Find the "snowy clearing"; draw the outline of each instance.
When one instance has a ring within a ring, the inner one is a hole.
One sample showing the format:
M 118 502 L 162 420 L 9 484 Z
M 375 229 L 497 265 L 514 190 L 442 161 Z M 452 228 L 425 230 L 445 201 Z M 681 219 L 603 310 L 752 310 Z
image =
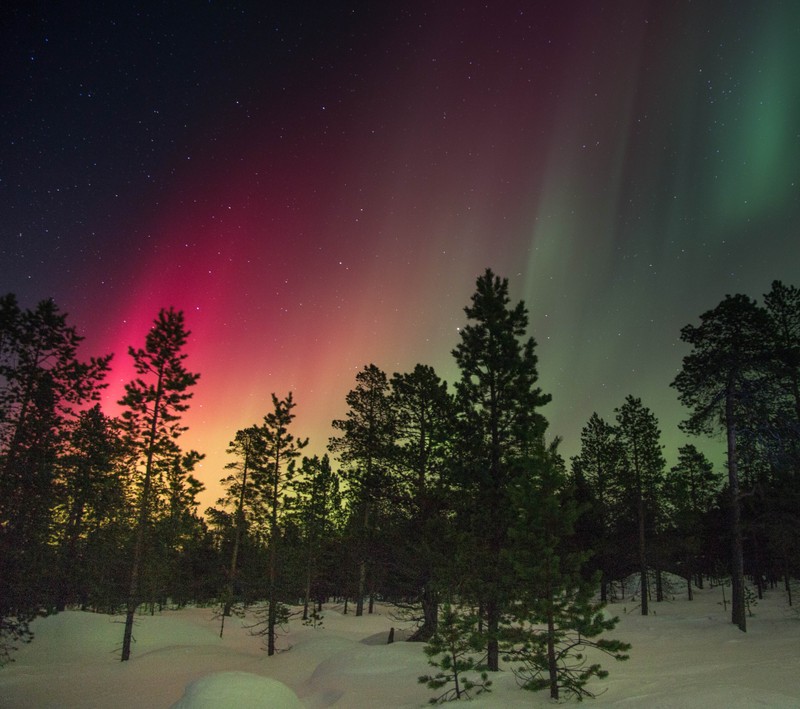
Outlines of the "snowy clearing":
M 341 615 L 341 605 L 324 608 L 323 628 L 313 629 L 294 619 L 278 645 L 285 650 L 270 659 L 261 648 L 261 638 L 250 635 L 238 618 L 227 619 L 224 639 L 218 637 L 219 626 L 210 608 L 193 608 L 137 618 L 132 659 L 126 663 L 118 662 L 122 631 L 121 618 L 71 611 L 35 621 L 35 641 L 15 654 L 15 662 L 0 670 L 0 706 L 8 708 L 135 708 L 260 707 L 289 709 L 293 706 L 312 708 L 422 707 L 434 693 L 415 680 L 430 670 L 420 644 L 400 642 L 386 644 L 389 628 L 404 629 L 389 607 L 379 605 L 372 616 Z M 680 708 L 685 707 L 800 707 L 800 616 L 787 606 L 782 591 L 772 590 L 753 610 L 746 635 L 730 624 L 721 604 L 720 588 L 700 590 L 692 603 L 681 597 L 652 605 L 653 615 L 643 618 L 631 603 L 610 604 L 609 611 L 621 617 L 613 636 L 634 644 L 628 662 L 602 661 L 611 676 L 589 686 L 601 696 L 584 704 L 587 708 L 616 707 Z M 546 692 L 532 694 L 518 689 L 512 672 L 502 672 L 493 677 L 493 691 L 469 703 L 473 707 L 526 707 L 551 705 Z

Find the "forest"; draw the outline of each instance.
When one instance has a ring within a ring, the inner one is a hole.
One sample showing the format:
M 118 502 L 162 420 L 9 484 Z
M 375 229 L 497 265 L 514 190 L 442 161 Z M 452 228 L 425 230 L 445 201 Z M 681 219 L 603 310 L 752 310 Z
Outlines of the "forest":
M 746 632 L 749 607 L 769 588 L 781 588 L 791 606 L 800 567 L 800 289 L 775 281 L 760 302 L 744 294 L 728 295 L 679 333 L 689 350 L 672 385 L 685 409 L 686 443 L 675 452 L 676 465 L 667 468 L 658 420 L 646 403 L 632 394 L 620 401 L 613 421 L 593 414 L 583 427 L 579 454 L 565 461 L 541 411 L 551 397 L 538 386 L 536 342 L 528 333 L 528 307 L 511 301 L 508 281 L 488 270 L 479 277 L 452 355 L 461 374 L 457 382 L 445 383 L 429 365 L 390 375 L 371 363 L 359 370 L 323 456 L 304 455 L 308 440 L 293 428 L 296 404 L 291 393 L 273 393 L 262 420 L 231 434 L 222 498 L 202 512 L 197 497 L 204 487 L 193 474 L 203 453 L 181 447 L 182 421 L 200 374 L 188 370 L 191 338 L 181 311 L 162 309 L 139 345 L 128 348 L 137 376 L 126 384 L 119 417 L 106 416 L 99 404 L 112 357 L 79 358 L 80 335 L 51 299 L 26 310 L 11 293 L 0 300 L 0 664 L 12 661 L 16 647 L 33 639 L 32 620 L 70 608 L 123 616 L 120 660 L 129 660 L 136 612 L 196 604 L 214 609 L 223 635 L 226 620 L 255 608 L 267 655 L 274 655 L 291 612 L 314 625 L 324 602 L 335 597 L 355 616 L 371 613 L 376 602 L 391 603 L 416 625 L 411 639 L 422 642 L 436 674 L 419 677 L 444 701 L 490 690 L 492 672 L 510 667 L 524 689 L 548 691 L 551 698 L 593 696 L 590 680 L 607 676 L 607 668 L 585 661 L 584 651 L 622 661 L 632 648 L 612 635 L 617 621 L 602 612 L 607 602 L 621 596 L 635 600 L 642 615 L 648 615 L 678 577 L 689 595 L 706 584 L 730 584 L 730 622 Z M 721 471 L 689 440 L 709 436 L 724 440 L 726 455 Z

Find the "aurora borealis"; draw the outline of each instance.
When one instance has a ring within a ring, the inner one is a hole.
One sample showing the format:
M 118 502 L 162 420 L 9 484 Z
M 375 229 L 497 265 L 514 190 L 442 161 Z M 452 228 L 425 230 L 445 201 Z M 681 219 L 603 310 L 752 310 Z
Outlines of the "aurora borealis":
M 140 343 L 161 306 L 183 309 L 191 332 L 187 365 L 202 374 L 188 416 L 184 445 L 208 454 L 199 475 L 210 489 L 203 503 L 212 504 L 225 460 L 224 449 L 237 429 L 261 420 L 273 393 L 295 392 L 297 435 L 311 437 L 310 451 L 322 453 L 357 371 L 370 362 L 392 374 L 425 362 L 451 383 L 457 375 L 451 355 L 476 278 L 487 266 L 510 280 L 513 297 L 526 300 L 538 349 L 542 389 L 554 397 L 544 412 L 567 457 L 577 452 L 580 430 L 594 410 L 609 420 L 628 393 L 642 398 L 660 420 L 668 461 L 685 439 L 675 426 L 683 414 L 669 385 L 686 353 L 679 330 L 732 292 L 761 297 L 774 279 L 800 284 L 800 5 L 792 1 L 565 2 L 257 3 L 140 2 L 102 9 L 97 3 L 12 3 L 3 10 L 0 172 L 0 291 L 15 293 L 23 307 L 52 296 L 86 338 L 82 356 L 116 353 L 106 402 L 109 412 L 132 373 L 125 350 Z

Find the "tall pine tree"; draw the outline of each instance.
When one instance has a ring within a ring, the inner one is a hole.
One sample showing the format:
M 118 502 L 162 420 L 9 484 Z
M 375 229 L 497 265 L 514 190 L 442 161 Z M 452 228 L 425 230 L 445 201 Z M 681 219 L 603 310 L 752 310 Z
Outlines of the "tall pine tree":
M 714 505 L 721 485 L 721 475 L 715 472 L 712 464 L 692 443 L 679 447 L 677 463 L 669 471 L 665 479 L 664 494 L 672 522 L 674 543 L 680 556 L 679 565 L 687 582 L 687 590 L 689 601 L 693 599 L 692 580 L 701 573 L 700 559 L 706 539 L 707 522 L 710 511 Z
M 547 422 L 537 410 L 551 399 L 536 386 L 538 377 L 534 338 L 527 336 L 528 314 L 524 303 L 510 304 L 508 281 L 487 270 L 477 281 L 471 304 L 464 309 L 469 322 L 461 331 L 461 340 L 453 353 L 462 375 L 456 386 L 459 427 L 459 477 L 460 496 L 464 504 L 465 522 L 472 540 L 476 592 L 485 616 L 487 635 L 487 665 L 492 672 L 499 669 L 499 629 L 501 618 L 512 599 L 512 582 L 503 551 L 508 541 L 512 492 L 522 461 L 541 445 Z
M 320 458 L 316 456 L 303 458 L 299 474 L 292 486 L 293 493 L 292 506 L 301 533 L 302 553 L 304 557 L 304 598 L 302 619 L 306 622 L 315 610 L 313 606 L 314 598 L 318 598 L 322 595 L 317 586 L 321 569 L 325 561 L 324 556 L 325 552 L 335 540 L 335 521 L 341 507 L 341 495 L 338 475 L 332 470 L 328 454 Z
M 225 490 L 225 495 L 217 501 L 219 505 L 233 509 L 231 546 L 222 601 L 220 631 L 220 638 L 224 632 L 224 624 L 240 594 L 239 562 L 240 552 L 248 525 L 248 517 L 255 515 L 260 499 L 254 481 L 254 476 L 263 464 L 264 450 L 264 441 L 256 425 L 237 431 L 226 452 L 236 458 L 224 467 L 232 472 L 220 481 Z M 218 509 L 208 510 L 215 519 L 221 519 L 226 514 Z
M 440 379 L 432 367 L 418 364 L 411 373 L 393 375 L 391 382 L 391 405 L 395 413 L 397 437 L 393 461 L 399 481 L 396 505 L 402 515 L 399 525 L 399 537 L 394 546 L 398 561 L 394 576 L 405 580 L 407 590 L 404 597 L 414 599 L 416 593 L 422 610 L 422 621 L 412 639 L 426 641 L 436 630 L 441 580 L 436 577 L 442 566 L 448 540 L 444 513 L 450 488 L 448 470 L 453 456 L 452 439 L 454 420 L 454 406 L 445 382 Z
M 769 325 L 766 313 L 746 295 L 729 295 L 715 308 L 702 314 L 699 326 L 687 325 L 681 330 L 681 339 L 693 348 L 683 360 L 682 369 L 672 383 L 683 405 L 689 409 L 691 415 L 682 424 L 683 429 L 692 434 L 711 434 L 721 428 L 726 434 L 727 448 L 729 520 L 731 537 L 732 622 L 746 632 L 746 614 L 744 592 L 744 575 L 738 447 L 743 428 L 751 427 L 753 413 L 761 407 L 765 378 L 765 363 L 764 344 L 769 338 Z
M 187 355 L 182 351 L 190 333 L 186 330 L 183 313 L 170 308 L 161 310 L 146 337 L 144 348 L 129 347 L 129 354 L 133 358 L 137 378 L 125 385 L 125 394 L 119 403 L 123 408 L 122 418 L 124 434 L 132 453 L 131 463 L 139 480 L 139 489 L 135 533 L 131 559 L 121 660 L 126 662 L 130 657 L 134 616 L 140 601 L 140 578 L 143 568 L 145 545 L 154 499 L 154 478 L 160 466 L 169 465 L 179 451 L 176 441 L 185 428 L 180 425 L 180 415 L 188 409 L 188 401 L 193 395 L 190 389 L 199 379 L 199 374 L 189 372 L 183 363 Z
M 389 399 L 389 385 L 385 372 L 371 363 L 356 375 L 356 387 L 347 394 L 346 399 L 349 408 L 345 419 L 332 421 L 332 427 L 342 434 L 330 439 L 329 448 L 341 461 L 351 500 L 351 511 L 354 516 L 357 552 L 356 615 L 363 615 L 363 605 L 370 573 L 374 578 L 377 562 L 374 552 L 374 541 L 393 482 L 389 474 L 388 464 L 395 444 L 395 418 Z
M 263 497 L 268 516 L 269 538 L 268 594 L 267 623 L 267 645 L 268 655 L 272 656 L 276 650 L 276 630 L 279 618 L 278 578 L 280 557 L 279 552 L 281 533 L 279 522 L 285 507 L 285 495 L 294 476 L 295 468 L 295 461 L 301 454 L 302 449 L 307 445 L 309 439 L 298 439 L 288 430 L 295 416 L 293 410 L 295 406 L 291 391 L 284 400 L 279 400 L 276 395 L 272 394 L 273 409 L 265 417 L 259 433 L 263 440 L 263 464 L 257 471 L 256 483 Z
M 622 406 L 616 410 L 617 424 L 617 437 L 623 453 L 623 474 L 624 486 L 630 494 L 630 502 L 637 520 L 638 556 L 641 596 L 641 615 L 648 615 L 649 588 L 648 577 L 648 553 L 652 534 L 659 509 L 660 495 L 665 462 L 661 452 L 660 435 L 656 418 L 648 408 L 643 406 L 640 399 L 629 395 Z
M 615 428 L 594 412 L 581 433 L 581 449 L 579 455 L 573 458 L 572 467 L 576 489 L 587 489 L 586 509 L 580 517 L 591 538 L 585 540 L 593 550 L 592 566 L 600 571 L 600 600 L 605 603 L 608 598 L 608 589 L 612 576 L 613 553 L 612 544 L 612 533 L 614 517 L 618 511 L 620 475 L 623 461 L 622 449 L 617 438 Z

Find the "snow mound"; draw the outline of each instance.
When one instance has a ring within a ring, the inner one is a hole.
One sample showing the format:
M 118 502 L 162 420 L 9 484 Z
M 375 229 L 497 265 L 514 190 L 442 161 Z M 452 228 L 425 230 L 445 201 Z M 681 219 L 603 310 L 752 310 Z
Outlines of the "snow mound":
M 230 671 L 210 674 L 192 682 L 187 686 L 183 696 L 179 701 L 172 705 L 172 709 L 219 709 L 223 707 L 236 707 L 236 709 L 303 709 L 303 705 L 293 691 L 283 683 L 273 679 L 250 673 Z

